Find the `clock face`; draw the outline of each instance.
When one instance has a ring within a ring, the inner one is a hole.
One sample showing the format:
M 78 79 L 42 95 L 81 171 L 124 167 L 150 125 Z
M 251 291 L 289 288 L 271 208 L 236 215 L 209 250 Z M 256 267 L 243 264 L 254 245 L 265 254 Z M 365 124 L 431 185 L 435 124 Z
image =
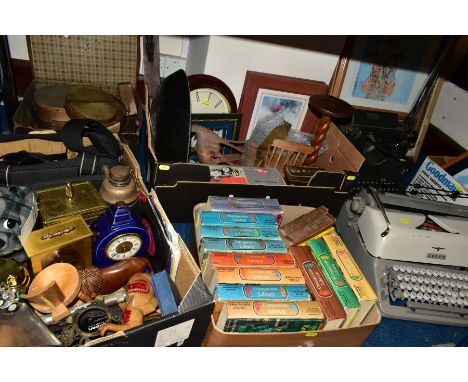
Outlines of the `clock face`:
M 208 88 L 199 88 L 190 92 L 191 104 L 191 113 L 195 114 L 214 113 L 230 113 L 231 109 L 229 104 L 226 98 L 221 93 L 216 90 Z
M 105 249 L 105 253 L 107 257 L 115 261 L 119 261 L 127 259 L 136 255 L 142 247 L 143 241 L 139 235 L 131 233 L 133 234 L 123 234 L 111 240 L 108 244 Z
M 237 105 L 235 97 L 229 87 L 221 80 L 213 76 L 204 74 L 196 74 L 188 76 L 188 79 L 190 92 L 191 114 L 214 114 L 237 113 Z

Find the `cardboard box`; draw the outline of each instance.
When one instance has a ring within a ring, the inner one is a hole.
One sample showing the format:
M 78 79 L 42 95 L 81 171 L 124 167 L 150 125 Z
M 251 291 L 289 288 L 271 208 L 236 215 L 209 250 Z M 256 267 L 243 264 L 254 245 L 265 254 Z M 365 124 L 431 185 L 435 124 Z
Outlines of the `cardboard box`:
M 278 199 L 285 211 L 285 218 L 282 224 L 286 224 L 321 205 L 325 205 L 333 216 L 337 216 L 342 204 L 347 198 L 347 192 L 340 190 L 336 184 L 325 187 L 271 186 L 226 185 L 201 182 L 180 181 L 171 186 L 156 186 L 155 190 L 161 204 L 171 222 L 176 223 L 193 223 L 193 207 L 200 203 L 206 203 L 208 195 L 229 195 L 251 197 L 270 197 Z M 296 333 L 256 333 L 252 334 L 234 333 L 225 333 L 216 328 L 216 315 L 212 315 L 202 346 L 358 346 L 362 345 L 380 322 L 381 318 L 380 311 L 376 308 L 365 319 L 362 325 L 351 328 L 342 328 L 333 330 Z M 195 235 L 193 230 L 190 235 L 188 246 L 193 255 L 197 256 Z M 215 311 L 219 313 L 221 305 Z M 172 202 L 177 199 L 177 203 Z
M 202 279 L 200 270 L 184 242 L 174 230 L 161 206 L 155 193 L 151 191 L 150 196 L 154 210 L 154 220 L 150 222 L 155 237 L 157 250 L 156 257 L 162 256 L 170 268 L 171 279 L 174 283 L 181 298 L 178 308 L 178 313 L 145 321 L 142 325 L 122 332 L 117 333 L 89 342 L 86 346 L 200 346 L 205 334 L 214 306 L 213 296 L 208 290 Z
M 366 319 L 363 325 L 353 328 L 322 331 L 299 332 L 293 333 L 225 333 L 216 327 L 213 315 L 203 342 L 203 346 L 216 347 L 274 347 L 297 346 L 312 346 L 331 347 L 335 346 L 344 347 L 351 347 L 361 346 L 375 329 L 381 318 L 380 311 L 374 310 Z
M 182 239 L 175 232 L 170 222 L 162 208 L 154 192 L 148 193 L 141 177 L 141 172 L 137 162 L 128 145 L 121 143 L 124 163 L 132 169 L 139 187 L 150 196 L 144 214 L 149 223 L 156 242 L 156 253 L 154 258 L 170 268 L 170 275 L 180 297 L 177 313 L 144 321 L 142 325 L 88 342 L 85 346 L 199 346 L 203 340 L 214 306 L 213 297 L 202 280 L 200 270 Z

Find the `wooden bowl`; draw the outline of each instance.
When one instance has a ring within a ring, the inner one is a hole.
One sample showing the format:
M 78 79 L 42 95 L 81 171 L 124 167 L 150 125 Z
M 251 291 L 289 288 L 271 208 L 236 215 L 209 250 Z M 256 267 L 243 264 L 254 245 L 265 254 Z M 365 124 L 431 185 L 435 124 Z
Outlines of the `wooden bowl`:
M 68 263 L 57 263 L 49 266 L 37 274 L 31 283 L 27 293 L 20 296 L 29 300 L 34 309 L 42 313 L 52 313 L 61 311 L 76 298 L 81 287 L 81 282 L 78 271 L 74 266 Z

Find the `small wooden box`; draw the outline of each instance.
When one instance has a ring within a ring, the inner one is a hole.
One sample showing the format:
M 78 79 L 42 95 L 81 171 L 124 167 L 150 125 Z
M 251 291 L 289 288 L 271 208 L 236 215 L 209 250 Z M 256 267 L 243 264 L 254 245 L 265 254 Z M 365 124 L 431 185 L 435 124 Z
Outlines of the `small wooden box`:
M 54 263 L 61 262 L 69 263 L 78 268 L 85 268 L 92 265 L 91 252 L 91 242 L 93 234 L 90 229 L 81 216 L 77 215 L 72 219 L 47 227 L 38 230 L 32 231 L 23 246 L 27 255 L 31 261 L 31 266 L 34 276 L 44 268 Z

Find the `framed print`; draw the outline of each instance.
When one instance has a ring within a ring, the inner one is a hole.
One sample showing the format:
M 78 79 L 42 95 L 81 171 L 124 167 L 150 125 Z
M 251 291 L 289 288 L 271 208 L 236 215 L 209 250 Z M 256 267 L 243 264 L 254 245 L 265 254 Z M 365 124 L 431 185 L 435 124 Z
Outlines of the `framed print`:
M 361 108 L 382 110 L 395 112 L 401 115 L 410 113 L 425 85 L 440 49 L 442 37 L 438 36 L 361 36 L 353 37 L 350 43 L 345 44 L 346 54 L 340 58 L 334 78 L 338 83 L 332 81 L 331 88 L 331 94 L 337 96 L 355 107 Z
M 226 140 L 231 140 L 235 141 L 238 140 L 242 118 L 242 114 L 238 113 L 209 113 L 205 114 L 191 114 L 191 123 L 192 125 L 196 124 L 212 130 L 222 138 Z M 189 157 L 190 161 L 198 162 L 197 153 L 197 142 L 195 134 L 192 134 L 190 141 L 190 153 Z M 232 151 L 229 147 L 223 146 L 221 153 L 224 154 L 228 154 Z
M 396 114 L 401 128 L 410 133 L 403 141 L 407 148 L 406 157 L 416 160 L 418 156 L 433 113 L 444 78 L 443 74 L 446 64 L 453 60 L 453 52 L 458 43 L 458 36 L 429 36 L 414 35 L 410 36 L 354 36 L 348 37 L 330 83 L 330 94 L 350 103 L 354 108 L 376 113 L 383 112 Z
M 269 118 L 275 118 L 279 121 L 287 122 L 291 125 L 291 129 L 298 130 L 309 133 L 313 131 L 314 125 L 317 118 L 308 108 L 308 100 L 310 95 L 315 94 L 325 94 L 329 87 L 323 82 L 271 74 L 247 71 L 239 107 L 239 112 L 243 114 L 239 137 L 240 140 L 248 139 L 257 125 Z

